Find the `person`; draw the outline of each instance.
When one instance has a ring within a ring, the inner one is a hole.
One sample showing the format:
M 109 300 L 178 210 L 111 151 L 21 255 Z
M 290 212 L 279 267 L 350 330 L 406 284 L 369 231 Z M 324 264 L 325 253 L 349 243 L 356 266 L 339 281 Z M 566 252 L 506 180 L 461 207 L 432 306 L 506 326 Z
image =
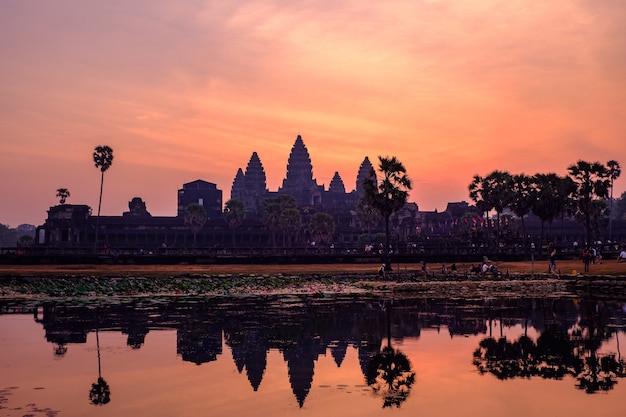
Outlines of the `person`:
M 494 278 L 498 278 L 499 274 L 499 272 L 497 267 L 495 264 L 490 266 L 490 271 L 492 274 Z
M 385 279 L 385 264 L 383 263 L 380 267 L 378 272 L 380 277 L 383 279 Z
M 551 274 L 556 274 L 556 261 L 557 251 L 555 247 L 550 254 L 549 261 L 549 269 Z
M 619 254 L 618 257 L 617 261 L 618 263 L 622 262 L 626 262 L 626 250 L 623 249 Z
M 592 256 L 591 252 L 587 249 L 589 248 L 585 248 L 582 253 L 582 257 L 584 266 L 584 272 L 589 272 L 589 266 L 591 262 Z
M 591 255 L 591 261 L 594 265 L 596 263 L 597 251 L 595 247 L 592 247 L 590 251 Z
M 595 254 L 593 263 L 596 264 L 601 264 L 602 256 L 599 248 L 597 248 L 593 250 L 595 250 Z

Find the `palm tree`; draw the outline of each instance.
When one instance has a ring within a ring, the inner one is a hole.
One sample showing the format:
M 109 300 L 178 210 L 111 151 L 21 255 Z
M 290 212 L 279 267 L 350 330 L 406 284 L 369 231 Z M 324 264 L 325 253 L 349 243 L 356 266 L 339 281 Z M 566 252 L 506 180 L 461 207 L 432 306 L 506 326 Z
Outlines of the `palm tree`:
M 295 197 L 287 194 L 283 194 L 276 197 L 269 198 L 263 201 L 263 207 L 262 211 L 263 221 L 271 232 L 272 236 L 272 244 L 275 249 L 276 246 L 276 230 L 284 230 L 281 226 L 281 217 L 284 211 L 292 208 L 297 209 Z
M 322 212 L 317 212 L 312 216 L 308 227 L 310 235 L 315 242 L 321 245 L 331 243 L 332 241 L 335 229 L 335 222 L 333 218 L 330 214 Z
M 612 229 L 613 207 L 613 198 L 614 180 L 618 178 L 621 174 L 621 168 L 619 163 L 614 160 L 610 160 L 607 164 L 608 169 L 609 173 L 609 177 L 611 182 L 610 185 L 610 206 L 609 229 L 609 240 L 612 240 Z
M 591 244 L 593 240 L 592 225 L 592 218 L 599 208 L 599 201 L 607 198 L 610 185 L 611 184 L 609 170 L 605 166 L 598 162 L 590 163 L 586 161 L 580 160 L 576 163 L 568 167 L 569 175 L 576 185 L 575 199 L 576 197 L 577 218 L 585 227 L 587 239 L 587 244 Z
M 302 217 L 298 209 L 293 207 L 289 207 L 282 211 L 279 220 L 280 228 L 283 232 L 283 234 L 289 237 L 290 245 L 294 236 L 296 236 L 301 229 L 302 225 Z
M 485 214 L 487 226 L 487 240 L 490 245 L 491 226 L 489 220 L 489 212 L 493 209 L 493 205 L 490 199 L 488 185 L 483 177 L 476 174 L 468 187 L 470 197 L 480 211 Z
M 377 178 L 377 172 L 372 168 L 370 175 L 363 180 L 364 197 L 369 204 L 380 213 L 385 220 L 385 234 L 386 242 L 384 250 L 385 262 L 386 267 L 390 269 L 391 265 L 389 258 L 390 234 L 390 219 L 391 215 L 402 208 L 405 204 L 408 198 L 408 191 L 411 190 L 412 184 L 410 179 L 406 174 L 406 170 L 403 164 L 395 157 L 385 157 L 379 156 L 379 163 L 378 167 L 381 178 Z
M 207 221 L 207 215 L 204 206 L 200 204 L 196 203 L 192 203 L 187 206 L 185 210 L 185 214 L 184 218 L 185 224 L 189 226 L 191 231 L 193 235 L 193 246 L 196 247 L 196 238 L 197 234 L 204 226 Z
M 500 228 L 500 217 L 505 207 L 508 207 L 512 198 L 512 184 L 513 178 L 509 172 L 495 170 L 485 177 L 484 181 L 487 192 L 487 197 L 489 201 L 489 205 L 496 211 L 497 220 L 496 223 L 497 227 L 496 240 L 496 251 L 499 252 Z
M 536 174 L 533 178 L 534 186 L 536 197 L 533 203 L 532 209 L 533 213 L 539 217 L 541 221 L 541 231 L 539 253 L 541 254 L 544 237 L 544 225 L 547 221 L 551 229 L 552 223 L 562 211 L 563 207 L 560 202 L 556 197 L 559 193 L 559 189 L 561 178 L 553 172 L 548 174 Z
M 233 246 L 235 246 L 235 229 L 239 227 L 243 223 L 245 216 L 245 203 L 241 200 L 236 198 L 232 198 L 226 202 L 223 215 L 228 225 L 232 228 L 233 232 Z
M 66 198 L 70 196 L 70 193 L 68 189 L 64 188 L 58 188 L 57 191 L 56 197 L 60 198 L 60 204 L 63 205 L 65 204 L 66 200 Z
M 113 158 L 113 150 L 108 145 L 94 147 L 93 158 L 95 167 L 100 169 L 101 173 L 101 181 L 99 199 L 96 228 L 94 246 L 94 251 L 97 247 L 98 242 L 99 224 L 99 220 L 101 208 L 101 202 L 102 198 L 103 186 L 104 172 L 108 170 L 112 164 Z
M 532 178 L 524 174 L 513 175 L 511 185 L 512 197 L 509 203 L 509 208 L 521 219 L 522 227 L 524 251 L 526 254 L 527 248 L 527 236 L 524 217 L 531 212 L 533 203 L 536 199 L 536 195 L 534 191 Z

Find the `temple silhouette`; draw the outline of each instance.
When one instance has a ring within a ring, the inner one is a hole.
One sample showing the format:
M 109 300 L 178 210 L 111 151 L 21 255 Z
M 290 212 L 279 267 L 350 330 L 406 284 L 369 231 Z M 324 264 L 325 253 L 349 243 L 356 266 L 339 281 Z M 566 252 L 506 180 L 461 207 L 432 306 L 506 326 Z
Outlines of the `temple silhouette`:
M 247 165 L 245 172 L 239 168 L 233 181 L 231 192 L 231 197 L 243 200 L 248 216 L 260 216 L 263 201 L 272 196 L 287 194 L 294 197 L 299 207 L 322 207 L 327 211 L 336 213 L 344 209 L 354 209 L 358 200 L 363 194 L 362 182 L 370 173 L 373 167 L 367 155 L 363 160 L 356 176 L 355 188 L 347 193 L 343 180 L 336 170 L 327 190 L 323 185 L 319 185 L 313 175 L 313 167 L 310 156 L 302 137 L 298 135 L 289 155 L 286 171 L 286 175 L 282 182 L 282 186 L 278 190 L 273 192 L 267 189 L 266 182 L 266 174 L 261 160 L 257 152 L 253 152 Z
M 257 152 L 252 153 L 245 170 L 238 168 L 232 183 L 231 198 L 242 200 L 245 206 L 246 216 L 243 224 L 236 232 L 237 243 L 233 243 L 233 232 L 223 218 L 222 191 L 215 184 L 200 179 L 184 184 L 177 194 L 177 215 L 173 217 L 152 215 L 141 197 L 133 197 L 129 202 L 129 210 L 120 216 L 101 216 L 97 222 L 90 206 L 79 204 L 62 204 L 50 207 L 45 223 L 37 228 L 34 250 L 45 247 L 49 253 L 51 248 L 75 249 L 88 248 L 95 240 L 98 226 L 98 243 L 108 250 L 116 250 L 121 254 L 157 254 L 171 253 L 174 249 L 192 246 L 192 238 L 189 227 L 185 223 L 185 209 L 189 204 L 196 203 L 203 206 L 207 214 L 207 221 L 193 240 L 196 247 L 218 249 L 231 246 L 266 248 L 271 245 L 270 233 L 262 218 L 263 201 L 281 195 L 289 195 L 293 197 L 302 216 L 303 225 L 295 240 L 295 246 L 306 247 L 312 241 L 307 229 L 307 221 L 317 212 L 324 212 L 332 215 L 335 221 L 335 234 L 333 247 L 351 249 L 362 245 L 358 241 L 364 230 L 357 218 L 356 211 L 357 203 L 363 195 L 362 181 L 374 170 L 372 164 L 366 155 L 355 175 L 354 188 L 348 192 L 340 174 L 336 171 L 327 188 L 314 178 L 311 158 L 301 135 L 298 135 L 290 152 L 282 185 L 276 190 L 268 190 L 265 169 Z M 416 229 L 418 208 L 416 203 L 407 203 L 405 208 L 394 216 L 394 232 L 405 238 Z M 383 230 L 380 223 L 378 230 Z
M 302 137 L 298 134 L 289 154 L 285 176 L 278 190 L 268 190 L 265 170 L 258 152 L 252 152 L 245 169 L 238 168 L 231 185 L 231 199 L 241 200 L 245 207 L 245 217 L 240 225 L 232 226 L 224 219 L 222 191 L 216 184 L 200 179 L 183 184 L 177 193 L 177 212 L 175 216 L 152 216 L 141 197 L 130 198 L 128 210 L 119 216 L 94 216 L 90 206 L 82 204 L 60 204 L 49 208 L 46 222 L 37 228 L 33 245 L 22 250 L 24 254 L 36 256 L 77 256 L 95 252 L 123 258 L 138 255 L 188 256 L 190 250 L 199 255 L 211 258 L 233 256 L 263 259 L 268 256 L 351 255 L 357 254 L 376 258 L 384 241 L 384 222 L 379 218 L 375 224 L 368 225 L 359 212 L 359 203 L 364 194 L 363 181 L 375 169 L 368 156 L 364 156 L 354 178 L 354 187 L 348 187 L 337 170 L 327 187 L 315 179 L 311 157 Z M 393 256 L 428 257 L 433 260 L 475 261 L 485 255 L 507 256 L 512 260 L 529 257 L 518 219 L 510 211 L 502 213 L 498 229 L 501 244 L 506 242 L 507 247 L 500 247 L 489 237 L 496 228 L 495 218 L 484 217 L 480 209 L 464 201 L 448 203 L 445 211 L 420 211 L 416 202 L 408 202 L 391 216 L 390 226 Z M 557 244 L 562 255 L 575 256 L 578 243 L 585 244 L 585 231 L 572 215 L 565 215 L 547 227 L 534 213 L 524 216 L 526 236 L 545 239 L 538 246 L 540 256 L 542 245 Z M 301 218 L 301 226 L 287 239 L 276 239 L 275 232 L 263 219 L 263 208 L 265 200 L 283 195 L 292 195 Z M 315 247 L 309 228 L 310 219 L 319 211 L 333 216 L 335 228 L 332 240 L 325 248 Z M 194 202 L 205 207 L 207 218 L 200 229 L 193 233 L 185 220 L 185 209 Z M 626 242 L 626 220 L 615 220 L 613 224 L 613 242 Z M 618 250 L 614 244 L 601 248 L 605 254 Z M 373 252 L 364 253 L 364 248 L 375 248 Z M 172 258 L 174 262 L 185 261 Z

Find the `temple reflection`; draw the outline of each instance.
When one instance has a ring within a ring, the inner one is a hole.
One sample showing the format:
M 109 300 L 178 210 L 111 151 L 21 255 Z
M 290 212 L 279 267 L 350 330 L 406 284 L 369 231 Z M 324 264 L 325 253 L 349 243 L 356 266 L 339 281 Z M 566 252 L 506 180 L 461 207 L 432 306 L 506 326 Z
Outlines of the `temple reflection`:
M 46 341 L 53 345 L 54 355 L 61 356 L 76 344 L 85 344 L 89 333 L 118 332 L 127 336 L 127 345 L 133 349 L 142 349 L 148 332 L 165 329 L 176 331 L 176 354 L 181 360 L 201 366 L 216 360 L 226 347 L 231 354 L 235 369 L 247 378 L 253 391 L 258 391 L 268 366 L 268 351 L 278 350 L 287 366 L 290 386 L 298 406 L 302 407 L 310 391 L 318 358 L 329 353 L 337 367 L 341 368 L 350 349 L 356 349 L 363 380 L 375 390 L 382 390 L 398 368 L 404 374 L 387 387 L 397 391 L 386 394 L 383 406 L 400 406 L 416 380 L 412 365 L 393 345 L 407 338 L 419 338 L 423 331 L 448 331 L 451 338 L 472 335 L 483 335 L 471 359 L 477 371 L 501 379 L 538 377 L 556 379 L 569 375 L 575 378 L 577 388 L 589 393 L 607 391 L 625 375 L 619 344 L 619 334 L 624 332 L 624 305 L 620 302 L 577 299 L 509 299 L 503 300 L 388 299 L 270 297 L 259 298 L 225 299 L 162 298 L 133 300 L 114 303 L 100 302 L 96 305 L 47 302 L 29 309 L 37 323 L 43 327 Z M 514 340 L 506 339 L 505 328 L 520 325 L 525 334 Z M 12 313 L 14 307 L 0 304 L 0 314 Z M 528 336 L 530 328 L 536 336 L 534 340 Z M 616 345 L 606 346 L 614 337 Z

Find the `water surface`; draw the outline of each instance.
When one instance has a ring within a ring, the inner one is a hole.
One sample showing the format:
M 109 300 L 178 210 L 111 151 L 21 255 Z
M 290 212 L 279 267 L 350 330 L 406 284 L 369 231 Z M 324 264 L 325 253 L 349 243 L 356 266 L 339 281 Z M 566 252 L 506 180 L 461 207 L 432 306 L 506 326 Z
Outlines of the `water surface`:
M 624 305 L 620 302 L 574 298 L 554 299 L 401 300 L 288 296 L 229 299 L 156 298 L 130 301 L 76 301 L 18 304 L 5 301 L 0 304 L 0 410 L 2 416 L 261 416 L 368 416 L 379 415 L 478 416 L 614 416 L 626 407 L 626 387 L 620 343 L 624 343 Z

